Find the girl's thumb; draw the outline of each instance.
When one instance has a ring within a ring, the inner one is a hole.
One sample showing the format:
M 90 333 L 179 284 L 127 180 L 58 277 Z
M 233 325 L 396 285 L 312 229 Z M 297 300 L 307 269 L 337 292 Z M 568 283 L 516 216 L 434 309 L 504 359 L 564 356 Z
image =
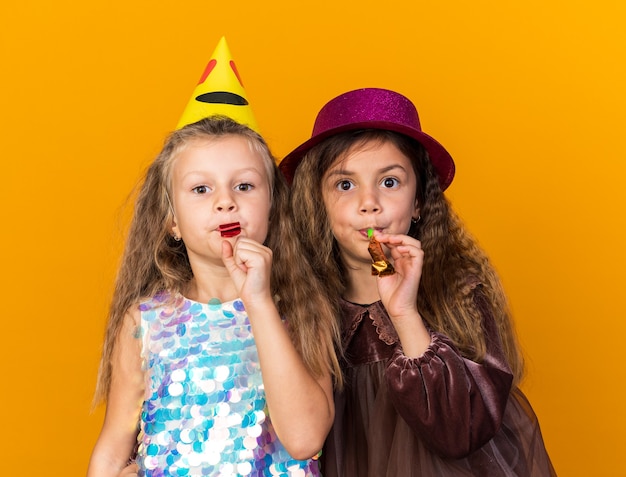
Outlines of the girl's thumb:
M 232 272 L 233 268 L 236 268 L 234 257 L 234 251 L 232 245 L 227 241 L 222 241 L 222 259 L 224 264 L 228 270 Z

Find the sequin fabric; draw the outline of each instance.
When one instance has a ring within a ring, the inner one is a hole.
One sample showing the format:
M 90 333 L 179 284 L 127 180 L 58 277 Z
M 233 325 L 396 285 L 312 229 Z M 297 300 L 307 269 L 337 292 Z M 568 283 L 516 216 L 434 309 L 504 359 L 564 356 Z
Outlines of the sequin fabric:
M 299 461 L 291 458 L 278 439 L 269 419 L 257 351 L 248 318 L 241 300 L 222 303 L 215 299 L 204 305 L 176 295 L 171 301 L 163 293 L 140 305 L 141 319 L 142 356 L 146 373 L 146 394 L 142 409 L 137 460 L 140 476 L 152 477 L 171 476 L 266 476 L 299 477 L 320 476 L 316 460 Z

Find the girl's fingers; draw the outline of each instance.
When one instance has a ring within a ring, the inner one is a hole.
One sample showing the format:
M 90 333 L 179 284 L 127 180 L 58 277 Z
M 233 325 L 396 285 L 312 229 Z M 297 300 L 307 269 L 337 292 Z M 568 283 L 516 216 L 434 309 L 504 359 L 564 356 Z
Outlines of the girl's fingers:
M 421 248 L 421 241 L 405 235 L 395 234 L 386 234 L 377 232 L 376 237 L 379 242 L 387 247 L 390 251 L 392 258 L 396 259 L 406 256 L 415 257 L 419 257 L 423 255 L 423 251 Z
M 272 255 L 271 250 L 255 241 L 242 239 L 235 244 L 233 254 L 239 264 L 246 264 L 250 262 L 256 263 L 260 265 L 262 263 L 271 263 Z
M 378 241 L 387 245 L 391 245 L 396 246 L 400 245 L 415 246 L 421 249 L 421 242 L 414 238 L 406 235 L 400 234 L 387 234 L 380 232 L 376 231 L 375 236 Z

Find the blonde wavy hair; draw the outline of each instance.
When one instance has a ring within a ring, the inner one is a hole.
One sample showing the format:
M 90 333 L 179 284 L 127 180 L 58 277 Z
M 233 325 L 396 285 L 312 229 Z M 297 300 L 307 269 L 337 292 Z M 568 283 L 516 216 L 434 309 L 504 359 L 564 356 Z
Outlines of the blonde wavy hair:
M 186 145 L 198 139 L 216 140 L 228 136 L 245 137 L 251 148 L 262 155 L 267 170 L 271 193 L 271 205 L 269 231 L 265 243 L 273 252 L 273 264 L 271 274 L 271 288 L 276 300 L 279 313 L 287 319 L 292 339 L 308 370 L 317 377 L 326 372 L 331 374 L 339 386 L 343 382 L 336 352 L 340 338 L 335 310 L 325 297 L 325 289 L 313 273 L 296 237 L 289 205 L 289 189 L 264 139 L 251 129 L 226 117 L 214 116 L 186 126 L 170 134 L 162 150 L 149 167 L 139 188 L 130 227 L 116 280 L 106 328 L 94 401 L 94 406 L 106 400 L 111 386 L 113 352 L 126 313 L 140 301 L 164 290 L 180 294 L 193 276 L 183 241 L 175 241 L 171 235 L 172 213 L 169 201 L 172 164 Z
M 420 206 L 421 220 L 411 226 L 409 235 L 420 240 L 425 254 L 417 301 L 421 315 L 431 329 L 447 335 L 466 358 L 479 362 L 484 358 L 487 346 L 481 313 L 490 313 L 495 319 L 505 352 L 516 384 L 522 379 L 524 364 L 503 287 L 492 265 L 477 243 L 464 228 L 442 192 L 436 172 L 423 147 L 416 141 L 404 135 L 384 130 L 362 130 L 343 133 L 330 137 L 307 152 L 297 168 L 292 185 L 291 203 L 296 212 L 295 223 L 302 245 L 316 272 L 326 286 L 326 293 L 336 309 L 347 284 L 345 268 L 327 216 L 322 195 L 322 181 L 326 172 L 336 161 L 369 144 L 390 142 L 411 159 L 417 179 L 417 199 Z

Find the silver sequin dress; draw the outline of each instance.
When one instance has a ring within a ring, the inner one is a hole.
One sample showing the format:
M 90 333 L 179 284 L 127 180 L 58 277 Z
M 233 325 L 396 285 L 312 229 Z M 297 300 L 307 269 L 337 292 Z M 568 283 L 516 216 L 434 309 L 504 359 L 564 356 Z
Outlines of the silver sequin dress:
M 146 375 L 146 393 L 141 416 L 137 460 L 141 476 L 153 477 L 170 476 L 260 476 L 311 477 L 320 475 L 317 460 L 300 461 L 291 458 L 278 439 L 269 419 L 257 350 L 242 300 L 221 303 L 217 299 L 205 304 L 192 301 L 179 295 L 172 300 L 164 293 L 140 305 L 141 321 L 142 357 Z

